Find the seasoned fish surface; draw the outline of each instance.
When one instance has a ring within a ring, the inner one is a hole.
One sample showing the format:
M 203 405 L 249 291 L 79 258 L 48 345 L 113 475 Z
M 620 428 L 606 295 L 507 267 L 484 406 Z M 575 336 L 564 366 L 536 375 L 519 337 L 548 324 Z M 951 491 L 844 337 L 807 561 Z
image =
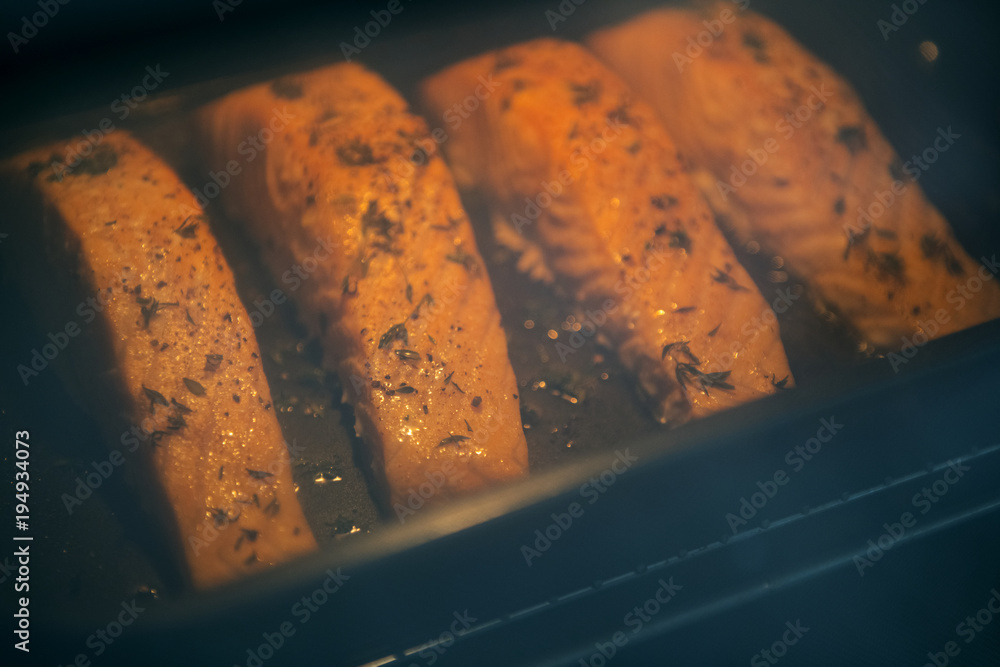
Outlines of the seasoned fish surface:
M 895 350 L 916 335 L 939 336 L 1000 316 L 1000 289 L 989 268 L 973 260 L 956 241 L 950 226 L 916 183 L 923 169 L 917 161 L 899 159 L 848 83 L 771 21 L 759 15 L 721 5 L 703 15 L 688 10 L 656 10 L 591 36 L 587 44 L 651 103 L 687 158 L 706 170 L 698 182 L 715 210 L 730 220 L 741 242 L 755 241 L 784 260 L 788 268 L 809 281 L 822 300 L 858 330 L 863 339 L 880 349 Z M 703 20 L 716 18 L 728 9 L 726 25 L 699 56 L 687 58 L 688 39 L 706 30 Z M 927 141 L 945 151 L 956 139 L 948 127 Z M 966 287 L 985 281 L 981 292 Z
M 265 128 L 274 129 L 273 138 L 222 193 L 221 200 L 232 217 L 245 222 L 272 270 L 297 298 L 304 321 L 323 340 L 325 363 L 339 372 L 346 400 L 354 406 L 357 430 L 371 448 L 376 476 L 401 520 L 415 507 L 523 475 L 529 468 L 515 381 L 492 287 L 450 175 L 423 121 L 408 112 L 404 100 L 375 74 L 346 63 L 240 90 L 205 108 L 198 118 L 213 166 L 238 158 L 238 145 Z
M 626 85 L 582 47 L 554 40 L 538 40 L 467 60 L 427 79 L 421 91 L 429 112 L 440 116 L 486 79 L 496 90 L 460 123 L 444 145 L 461 186 L 482 190 L 493 204 L 495 233 L 500 241 L 521 250 L 523 267 L 539 276 L 555 278 L 587 311 L 594 325 L 613 342 L 626 366 L 637 374 L 641 390 L 651 398 L 655 414 L 661 421 L 675 423 L 769 394 L 792 382 L 776 321 L 762 327 L 746 327 L 770 309 L 734 255 L 679 160 L 676 148 L 649 108 L 634 100 Z
M 232 274 L 191 193 L 162 161 L 121 129 L 106 136 L 84 161 L 68 169 L 58 166 L 66 160 L 62 144 L 24 154 L 4 164 L 9 201 L 17 200 L 18 214 L 45 247 L 45 272 L 36 278 L 57 288 L 47 291 L 45 300 L 64 301 L 52 310 L 57 322 L 71 317 L 80 340 L 68 340 L 66 354 L 73 359 L 86 399 L 101 415 L 124 467 L 151 496 L 188 568 L 192 582 L 199 587 L 213 586 L 315 549 L 316 544 L 295 495 L 288 452 L 275 414 L 249 317 L 237 297 Z M 66 297 L 75 286 L 80 294 Z

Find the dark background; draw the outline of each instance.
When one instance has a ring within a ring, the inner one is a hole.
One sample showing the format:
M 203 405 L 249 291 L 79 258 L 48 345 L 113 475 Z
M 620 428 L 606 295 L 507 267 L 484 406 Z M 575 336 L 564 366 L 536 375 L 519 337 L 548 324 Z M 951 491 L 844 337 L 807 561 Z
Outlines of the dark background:
M 471 515 L 439 518 L 409 531 L 388 531 L 215 596 L 171 596 L 176 586 L 127 504 L 128 491 L 116 477 L 103 492 L 110 501 L 86 526 L 68 520 L 55 498 L 79 470 L 73 467 L 100 452 L 93 423 L 69 405 L 55 373 L 47 372 L 26 391 L 13 369 L 45 333 L 30 322 L 26 301 L 3 270 L 0 298 L 3 319 L 0 413 L 4 439 L 24 425 L 58 443 L 50 451 L 33 453 L 53 484 L 32 489 L 55 508 L 35 571 L 39 600 L 74 600 L 74 604 L 38 612 L 60 622 L 36 627 L 33 644 L 54 663 L 70 660 L 123 596 L 114 582 L 128 578 L 131 593 L 156 608 L 96 664 L 231 664 L 245 660 L 245 648 L 288 617 L 289 601 L 316 588 L 326 567 L 342 564 L 354 576 L 350 586 L 268 664 L 358 664 L 415 646 L 447 628 L 452 612 L 465 609 L 496 626 L 471 634 L 439 657 L 437 664 L 577 664 L 622 626 L 622 613 L 649 597 L 661 575 L 689 586 L 612 664 L 745 664 L 798 617 L 812 630 L 780 664 L 924 664 L 927 650 L 940 651 L 962 617 L 979 609 L 1000 580 L 999 455 L 981 452 L 995 441 L 999 327 L 990 326 L 932 343 L 900 377 L 872 364 L 835 372 L 833 358 L 794 394 L 683 430 L 672 456 L 655 458 L 663 437 L 637 438 L 649 458 L 529 571 L 513 548 L 574 499 L 579 481 L 609 464 L 599 453 L 537 478 L 518 494 L 484 500 Z M 156 97 L 177 100 L 168 112 L 182 111 L 241 83 L 342 59 L 339 45 L 386 4 L 244 0 L 220 22 L 211 0 L 139 3 L 70 1 L 14 55 L 5 34 L 21 30 L 21 17 L 40 11 L 36 2 L 17 1 L 0 6 L 0 158 L 39 141 L 75 137 L 109 114 L 109 103 L 140 81 L 148 64 L 171 72 Z M 750 6 L 775 18 L 855 85 L 876 120 L 903 158 L 928 146 L 939 128 L 951 126 L 963 137 L 920 181 L 972 255 L 990 255 L 1000 249 L 1000 104 L 996 2 L 927 0 L 903 28 L 884 41 L 875 22 L 889 18 L 892 3 L 857 0 L 822 2 L 760 1 Z M 402 0 L 405 8 L 358 57 L 409 95 L 417 78 L 462 57 L 538 35 L 575 38 L 654 3 L 588 0 L 552 33 L 543 13 L 559 2 L 461 3 Z M 831 411 L 853 426 L 828 459 L 768 506 L 769 519 L 800 518 L 733 542 L 720 541 L 719 518 L 774 470 L 784 453 Z M 976 473 L 920 524 L 923 531 L 899 545 L 862 579 L 850 559 L 906 508 L 911 494 L 939 476 L 927 467 L 960 456 L 974 457 Z M 951 664 L 1000 665 L 1000 617 Z M 72 590 L 73 579 L 43 567 L 70 561 L 93 576 Z M 141 132 L 157 122 L 158 109 L 153 105 L 118 125 Z M 924 39 L 936 42 L 941 56 L 931 65 L 918 54 Z M 0 264 L 18 248 L 0 240 Z M 840 499 L 825 513 L 796 512 Z M 160 598 L 133 582 L 155 582 Z M 427 665 L 415 656 L 390 663 Z M 0 233 L 12 229 L 0 208 Z M 137 570 L 118 570 L 121 562 L 139 562 Z M 4 440 L 4 470 L 13 470 Z M 11 515 L 4 494 L 2 521 Z

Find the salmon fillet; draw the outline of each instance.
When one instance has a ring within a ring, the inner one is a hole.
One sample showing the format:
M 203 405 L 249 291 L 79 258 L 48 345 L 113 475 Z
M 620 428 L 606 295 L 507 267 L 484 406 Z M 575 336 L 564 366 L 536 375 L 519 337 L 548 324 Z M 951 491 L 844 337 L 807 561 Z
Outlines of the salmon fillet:
M 917 156 L 903 163 L 880 131 L 849 84 L 773 22 L 757 14 L 721 4 L 703 14 L 681 9 L 656 10 L 590 36 L 586 43 L 652 104 L 686 157 L 704 170 L 697 182 L 717 213 L 730 221 L 739 242 L 757 241 L 764 249 L 783 258 L 787 267 L 808 281 L 824 304 L 858 330 L 864 345 L 877 350 L 897 350 L 914 336 L 935 337 L 1000 316 L 1000 288 L 989 269 L 972 259 L 956 241 L 952 228 L 915 182 L 924 167 Z M 689 39 L 708 32 L 705 21 L 715 22 L 716 38 L 705 39 L 704 54 L 689 48 Z M 928 143 L 947 150 L 955 136 L 943 128 Z
M 545 38 L 466 60 L 423 81 L 421 94 L 430 113 L 446 119 L 474 90 L 482 105 L 460 119 L 444 146 L 461 187 L 480 189 L 491 202 L 497 240 L 522 251 L 522 267 L 557 281 L 587 312 L 592 325 L 613 342 L 625 366 L 637 374 L 640 388 L 651 400 L 655 416 L 663 423 L 677 423 L 769 394 L 792 381 L 776 321 L 747 333 L 746 325 L 771 310 L 729 247 L 678 159 L 676 147 L 647 106 L 634 100 L 626 85 L 581 46 Z M 486 96 L 484 81 L 495 91 Z
M 43 320 L 74 327 L 80 343 L 67 338 L 64 372 L 101 420 L 135 481 L 149 493 L 197 588 L 217 585 L 317 548 L 295 495 L 288 452 L 276 417 L 249 316 L 237 297 L 231 272 L 193 196 L 168 166 L 123 130 L 106 135 L 88 157 L 68 170 L 63 143 L 32 151 L 5 162 L 6 202 L 15 202 L 15 217 L 24 222 L 22 239 L 33 234 L 46 263 L 32 252 L 30 264 L 42 267 L 24 277 L 57 288 L 45 290 Z
M 220 195 L 228 215 L 242 222 L 260 245 L 270 268 L 295 295 L 303 321 L 323 342 L 324 364 L 337 371 L 356 418 L 356 431 L 370 447 L 379 492 L 402 520 L 417 507 L 523 475 L 528 469 L 527 449 L 521 423 L 516 383 L 490 281 L 450 175 L 423 121 L 409 112 L 403 98 L 379 77 L 357 65 L 342 64 L 288 77 L 235 92 L 203 109 L 198 118 L 210 164 L 222 166 L 237 156 L 248 137 L 273 130 L 273 138 Z

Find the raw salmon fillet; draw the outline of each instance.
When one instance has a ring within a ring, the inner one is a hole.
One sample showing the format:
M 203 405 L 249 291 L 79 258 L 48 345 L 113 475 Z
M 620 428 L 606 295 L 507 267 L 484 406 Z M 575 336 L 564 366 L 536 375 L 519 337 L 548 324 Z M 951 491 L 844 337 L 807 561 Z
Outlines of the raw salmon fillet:
M 355 408 L 356 430 L 371 449 L 376 480 L 401 521 L 416 507 L 526 474 L 528 461 L 515 380 L 490 281 L 447 167 L 436 152 L 424 121 L 408 112 L 404 99 L 378 76 L 357 65 L 340 64 L 237 91 L 206 107 L 198 116 L 210 165 L 220 169 L 231 160 L 239 160 L 243 170 L 220 195 L 229 216 L 243 223 L 262 248 L 267 264 L 298 302 L 303 320 L 322 340 L 325 364 L 339 372 L 345 399 Z M 241 162 L 240 147 L 251 137 L 267 137 L 271 139 L 252 161 Z
M 235 291 L 233 276 L 193 196 L 168 166 L 123 130 L 106 135 L 80 163 L 67 162 L 65 143 L 22 154 L 4 164 L 6 202 L 16 202 L 14 217 L 23 222 L 19 243 L 33 236 L 37 253 L 27 260 L 24 279 L 46 286 L 42 318 L 60 328 L 73 324 L 75 333 L 66 343 L 63 371 L 104 423 L 123 466 L 151 497 L 197 588 L 217 585 L 317 548 L 296 497 L 288 452 L 276 417 L 250 320 Z
M 903 161 L 890 146 L 849 84 L 768 18 L 726 4 L 707 9 L 704 14 L 678 9 L 656 10 L 592 35 L 586 43 L 653 105 L 685 156 L 705 171 L 697 181 L 716 212 L 730 221 L 740 243 L 755 241 L 809 283 L 826 306 L 856 328 L 865 344 L 877 350 L 895 350 L 922 334 L 926 340 L 1000 316 L 1000 289 L 985 257 L 981 265 L 962 250 L 950 226 L 916 183 L 924 167 L 914 160 Z M 927 143 L 945 151 L 956 139 L 950 128 L 943 128 Z M 689 39 L 708 32 L 709 24 L 720 34 L 710 40 L 703 35 L 704 52 L 689 48 Z
M 444 146 L 460 186 L 480 190 L 491 202 L 498 241 L 523 251 L 522 266 L 536 275 L 555 279 L 615 346 L 626 367 L 634 371 L 660 422 L 677 423 L 769 394 L 792 383 L 776 320 L 761 328 L 746 326 L 771 310 L 733 253 L 678 159 L 676 147 L 647 106 L 635 100 L 625 84 L 585 49 L 571 43 L 542 39 L 466 60 L 423 81 L 422 95 L 431 115 L 459 120 Z M 480 108 L 470 111 L 464 101 L 475 93 Z

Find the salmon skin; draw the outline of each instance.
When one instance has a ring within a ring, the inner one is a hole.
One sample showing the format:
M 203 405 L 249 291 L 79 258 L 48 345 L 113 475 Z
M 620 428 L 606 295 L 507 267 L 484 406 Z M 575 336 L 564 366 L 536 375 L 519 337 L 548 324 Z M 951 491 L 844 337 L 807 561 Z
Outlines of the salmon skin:
M 370 447 L 379 494 L 403 521 L 418 507 L 523 475 L 528 471 L 527 449 L 521 423 L 516 383 L 490 281 L 449 171 L 436 152 L 424 121 L 408 112 L 404 99 L 378 76 L 355 64 L 340 64 L 237 91 L 202 109 L 197 121 L 205 139 L 209 165 L 222 165 L 239 156 L 239 146 L 283 114 L 285 125 L 223 192 L 220 199 L 231 217 L 242 222 L 261 247 L 269 267 L 298 301 L 304 322 L 322 340 L 325 364 L 339 373 L 346 401 L 354 407 L 357 432 Z
M 652 104 L 686 157 L 703 170 L 698 182 L 715 211 L 729 220 L 740 243 L 756 242 L 767 251 L 783 258 L 787 267 L 807 281 L 825 305 L 858 331 L 865 349 L 892 352 L 907 343 L 956 331 L 1000 316 L 1000 289 L 989 267 L 972 259 L 956 240 L 949 224 L 915 182 L 922 172 L 918 158 L 904 162 L 891 147 L 850 85 L 771 20 L 752 12 L 739 12 L 729 5 L 719 5 L 702 14 L 682 9 L 655 10 L 588 37 L 587 44 Z M 715 20 L 728 10 L 721 32 L 693 59 L 686 55 L 689 38 L 706 30 L 704 20 Z M 956 139 L 950 128 L 942 128 L 928 143 L 947 149 Z M 974 296 L 964 289 L 968 281 L 984 282 L 984 289 Z
M 545 38 L 493 52 L 454 65 L 424 81 L 420 91 L 430 114 L 439 115 L 467 96 L 485 76 L 496 90 L 459 124 L 444 145 L 460 186 L 482 191 L 491 202 L 497 240 L 523 252 L 521 266 L 539 277 L 553 279 L 579 304 L 607 320 L 599 328 L 612 341 L 626 367 L 634 372 L 659 421 L 674 424 L 775 392 L 793 383 L 776 321 L 747 332 L 747 325 L 771 310 L 734 255 L 678 159 L 675 146 L 647 106 L 634 100 L 626 85 L 581 46 Z
M 3 165 L 8 202 L 13 202 L 25 236 L 33 236 L 40 252 L 33 254 L 25 277 L 36 284 L 59 286 L 44 292 L 42 319 L 62 327 L 70 317 L 77 333 L 59 360 L 70 383 L 100 418 L 123 464 L 162 519 L 168 539 L 182 555 L 192 582 L 198 589 L 221 584 L 317 548 L 295 493 L 288 452 L 275 413 L 250 320 L 237 295 L 232 274 L 194 198 L 169 167 L 125 131 L 107 134 L 88 156 L 68 169 L 65 145 L 59 144 L 22 154 Z

